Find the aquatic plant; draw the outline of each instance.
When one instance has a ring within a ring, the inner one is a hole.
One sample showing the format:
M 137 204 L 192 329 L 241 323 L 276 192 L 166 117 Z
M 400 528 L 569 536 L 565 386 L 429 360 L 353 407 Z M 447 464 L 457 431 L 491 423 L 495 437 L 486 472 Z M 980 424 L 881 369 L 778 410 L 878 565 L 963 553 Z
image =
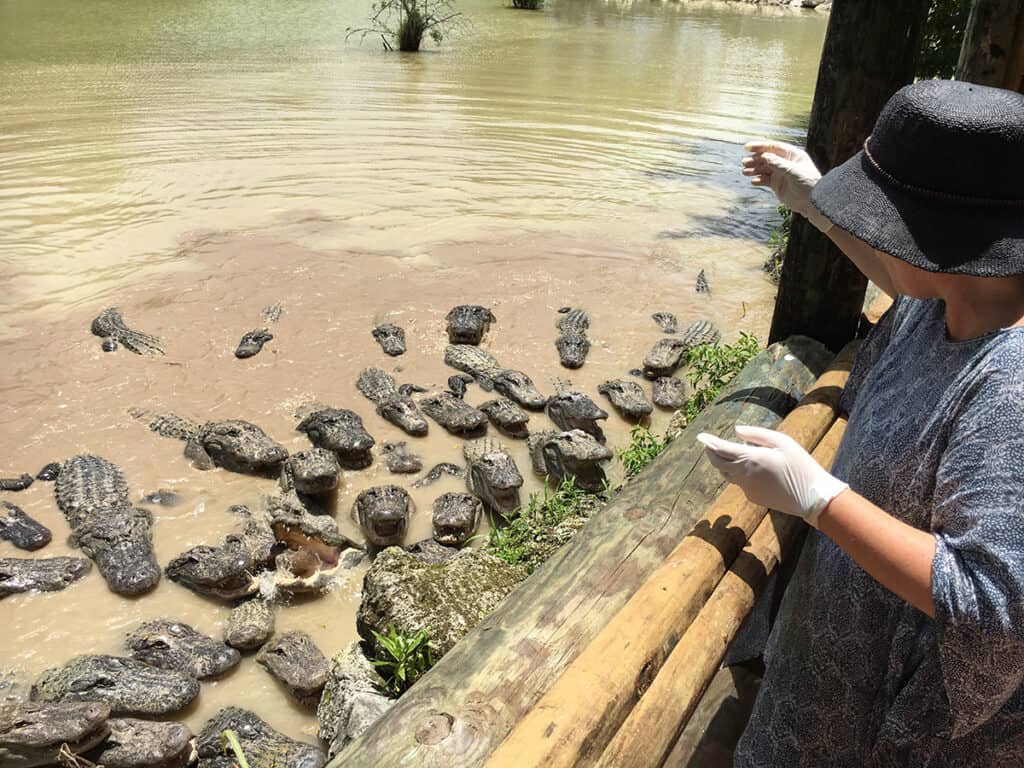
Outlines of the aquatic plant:
M 782 219 L 777 226 L 773 227 L 769 235 L 768 244 L 771 249 L 770 255 L 763 265 L 763 269 L 768 275 L 770 280 L 777 286 L 780 281 L 784 258 L 790 234 L 792 219 L 792 211 L 786 205 L 778 205 L 777 210 Z
M 392 623 L 386 635 L 371 630 L 377 644 L 383 652 L 383 658 L 371 659 L 371 663 L 378 671 L 386 686 L 388 692 L 395 696 L 400 696 L 434 665 L 434 661 L 429 632 L 425 628 L 413 633 L 400 632 Z
M 419 50 L 423 37 L 429 34 L 436 44 L 440 44 L 449 28 L 456 23 L 461 14 L 454 10 L 453 0 L 376 0 L 371 5 L 371 13 L 368 27 L 347 29 L 346 39 L 357 33 L 363 40 L 369 34 L 379 34 L 386 49 L 392 50 L 397 46 L 400 51 L 414 52 Z
M 618 457 L 623 465 L 627 477 L 634 477 L 667 447 L 668 440 L 660 439 L 646 428 L 640 425 L 636 425 L 631 430 L 630 434 L 631 440 L 627 447 L 618 451 Z
M 601 496 L 589 493 L 576 486 L 575 478 L 565 478 L 553 491 L 546 486 L 542 494 L 531 494 L 528 503 L 515 511 L 504 526 L 492 521 L 489 537 L 484 547 L 485 551 L 511 564 L 524 566 L 528 572 L 532 572 L 575 534 L 590 516 L 604 501 Z

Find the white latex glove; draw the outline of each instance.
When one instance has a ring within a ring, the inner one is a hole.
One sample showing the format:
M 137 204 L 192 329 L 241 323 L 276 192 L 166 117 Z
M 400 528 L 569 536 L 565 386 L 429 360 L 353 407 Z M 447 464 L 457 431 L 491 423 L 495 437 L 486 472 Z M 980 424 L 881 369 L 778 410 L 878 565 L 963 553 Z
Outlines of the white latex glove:
M 827 233 L 833 226 L 832 222 L 815 208 L 810 200 L 811 191 L 821 176 L 809 155 L 803 150 L 791 144 L 764 140 L 756 140 L 746 143 L 743 148 L 753 153 L 742 160 L 743 174 L 750 177 L 753 185 L 770 187 L 780 201 L 794 211 L 802 215 L 823 233 Z
M 789 436 L 777 431 L 751 426 L 735 426 L 737 435 L 751 444 L 731 442 L 706 433 L 697 434 L 697 440 L 704 445 L 709 459 L 727 480 L 738 485 L 751 502 L 801 518 L 816 528 L 820 512 L 840 493 L 848 488 L 847 484 L 831 475 L 814 458 Z

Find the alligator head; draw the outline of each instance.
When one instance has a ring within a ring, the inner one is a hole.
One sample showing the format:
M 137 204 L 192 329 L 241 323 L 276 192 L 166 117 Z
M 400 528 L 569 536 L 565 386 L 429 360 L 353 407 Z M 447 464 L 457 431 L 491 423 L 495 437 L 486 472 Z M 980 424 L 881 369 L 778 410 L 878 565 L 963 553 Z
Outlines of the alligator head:
M 504 369 L 495 374 L 493 381 L 494 389 L 524 407 L 533 410 L 542 410 L 548 401 L 535 387 L 530 377 L 520 371 L 509 369 Z
M 403 329 L 393 324 L 382 324 L 374 328 L 372 332 L 373 337 L 380 345 L 385 353 L 391 356 L 398 356 L 402 354 L 406 351 L 405 333 Z
M 69 557 L 57 557 L 53 558 L 0 558 L 0 599 L 12 594 L 18 594 L 30 591 L 42 591 L 49 592 L 61 590 L 83 577 L 91 568 L 91 563 L 83 558 Z
M 519 490 L 522 486 L 523 479 L 513 459 L 504 450 L 496 449 L 486 452 L 470 460 L 469 465 L 468 485 L 473 493 L 478 496 L 489 509 L 504 516 L 508 515 L 520 506 Z
M 587 491 L 596 492 L 603 490 L 606 477 L 600 463 L 613 457 L 613 452 L 595 439 L 592 435 L 581 430 L 572 430 L 551 435 L 543 442 L 541 450 L 547 474 L 556 479 L 574 478 L 577 486 Z
M 566 431 L 575 429 L 579 429 L 592 435 L 599 441 L 604 441 L 604 435 L 596 421 L 608 418 L 608 414 L 586 395 L 578 392 L 565 392 L 552 397 L 547 406 L 547 413 L 559 428 Z
M 598 386 L 598 392 L 606 396 L 623 417 L 632 421 L 637 421 L 651 414 L 653 406 L 647 399 L 645 393 L 637 382 L 617 379 L 604 382 Z
M 177 670 L 201 679 L 218 675 L 237 665 L 240 660 L 240 654 L 223 643 L 200 633 L 188 625 L 164 619 L 147 621 L 127 636 L 127 645 L 134 658 L 158 668 Z
M 483 510 L 481 501 L 470 494 L 450 492 L 442 495 L 433 503 L 433 521 L 434 540 L 446 546 L 461 546 L 475 533 Z
M 583 365 L 590 348 L 590 343 L 586 335 L 581 333 L 564 333 L 558 337 L 555 344 L 559 353 L 561 364 L 565 367 L 572 369 L 578 369 Z
M 208 469 L 217 466 L 235 472 L 264 475 L 278 471 L 282 462 L 287 458 L 288 452 L 283 446 L 273 440 L 256 425 L 241 419 L 205 423 L 188 442 L 185 450 L 186 456 L 194 461 L 199 468 Z
M 227 729 L 235 732 L 250 765 L 265 768 L 321 768 L 325 762 L 325 757 L 316 746 L 293 740 L 276 731 L 254 713 L 235 707 L 229 707 L 219 711 L 203 728 L 197 739 L 197 749 L 201 762 L 212 761 L 225 755 L 221 734 Z
M 111 708 L 107 704 L 96 702 L 60 702 L 54 703 L 12 702 L 0 704 L 0 765 L 22 768 L 56 764 L 63 745 L 75 755 L 89 750 L 107 738 L 111 731 L 107 723 Z
M 107 768 L 136 768 L 141 765 L 150 768 L 185 768 L 193 763 L 196 758 L 192 732 L 184 724 L 173 722 L 155 722 L 137 719 L 120 718 L 109 720 L 110 735 L 100 748 L 88 755 L 90 760 Z
M 391 485 L 385 485 L 366 489 L 358 495 L 353 506 L 352 517 L 361 527 L 370 543 L 382 547 L 400 544 L 405 534 L 413 508 L 413 503 L 407 492 L 399 486 Z
M 428 425 L 414 402 L 407 396 L 396 394 L 379 402 L 376 410 L 381 417 L 394 424 L 411 436 L 422 436 L 428 433 Z
M 490 309 L 479 305 L 461 305 L 453 308 L 446 317 L 449 340 L 451 344 L 461 344 L 478 345 L 492 322 L 497 321 Z
M 341 470 L 340 464 L 333 452 L 320 448 L 315 448 L 310 451 L 304 451 L 293 454 L 282 465 L 280 484 L 285 491 L 292 490 L 302 494 L 320 495 L 335 490 L 338 486 Z
M 325 408 L 310 414 L 299 423 L 296 429 L 307 434 L 310 440 L 315 446 L 335 453 L 343 468 L 360 469 L 368 466 L 373 462 L 370 450 L 375 443 L 374 438 L 365 430 L 361 417 L 351 411 L 343 409 Z
M 229 541 L 218 547 L 202 545 L 190 549 L 170 562 L 165 570 L 167 577 L 200 594 L 231 600 L 255 594 L 258 590 L 258 583 L 253 576 L 259 569 L 251 552 L 236 541 Z
M 305 705 L 315 707 L 319 702 L 320 694 L 329 677 L 330 671 L 328 661 L 309 635 L 300 631 L 292 631 L 280 635 L 264 646 L 256 656 L 256 661 L 281 683 L 296 700 Z

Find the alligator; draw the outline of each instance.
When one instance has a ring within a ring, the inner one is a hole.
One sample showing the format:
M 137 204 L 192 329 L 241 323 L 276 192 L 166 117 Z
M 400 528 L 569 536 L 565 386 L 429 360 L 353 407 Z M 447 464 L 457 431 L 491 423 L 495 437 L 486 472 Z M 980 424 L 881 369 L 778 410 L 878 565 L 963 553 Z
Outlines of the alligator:
M 299 631 L 291 631 L 278 636 L 265 645 L 256 656 L 256 662 L 266 669 L 288 692 L 296 701 L 305 706 L 315 707 L 319 704 L 320 694 L 330 675 L 330 667 L 327 659 L 307 633 Z
M 519 490 L 522 486 L 523 479 L 514 461 L 505 448 L 496 441 L 484 438 L 467 443 L 462 450 L 468 466 L 467 483 L 469 490 L 481 500 L 488 511 L 507 517 L 520 506 Z
M 382 444 L 381 451 L 383 453 L 388 471 L 395 474 L 408 474 L 420 472 L 422 468 L 422 459 L 408 450 L 407 444 L 403 441 L 389 442 Z
M 602 409 L 585 394 L 577 392 L 563 392 L 551 398 L 547 407 L 547 414 L 561 430 L 566 431 L 576 429 L 580 429 L 592 435 L 600 442 L 604 442 L 605 438 L 603 431 L 597 422 L 608 418 L 608 413 Z
M 160 715 L 178 711 L 190 703 L 199 694 L 199 682 L 190 675 L 174 670 L 160 669 L 134 659 L 105 655 L 84 655 L 75 658 L 58 667 L 45 671 L 31 688 L 31 698 L 35 701 L 95 701 L 109 704 L 112 714 Z
M 493 355 L 476 347 L 468 345 L 447 345 L 445 352 L 445 364 L 472 375 L 483 390 L 488 392 L 495 390 L 529 410 L 542 410 L 548 400 L 536 390 L 531 379 L 523 372 L 502 367 Z
M 710 289 L 704 269 L 700 269 L 696 282 L 696 292 L 699 293 L 710 294 Z
M 427 486 L 439 480 L 443 474 L 448 474 L 460 478 L 465 477 L 465 470 L 457 465 L 447 462 L 442 462 L 433 467 L 421 478 L 411 485 L 416 488 Z
M 372 336 L 380 345 L 385 354 L 395 357 L 403 354 L 406 350 L 406 342 L 404 330 L 400 327 L 390 323 L 376 326 L 372 332 Z
M 378 547 L 384 547 L 400 544 L 406 532 L 413 509 L 413 503 L 405 489 L 395 485 L 383 485 L 364 490 L 357 496 L 352 509 L 352 517 L 360 526 L 369 542 Z
M 24 473 L 15 478 L 0 478 L 0 491 L 7 491 L 14 492 L 24 490 L 31 486 L 35 479 L 31 474 Z
M 647 399 L 645 392 L 636 382 L 619 379 L 606 381 L 598 386 L 598 392 L 606 396 L 623 418 L 632 421 L 639 421 L 653 412 L 653 406 Z
M 590 343 L 586 334 L 589 327 L 589 319 L 587 313 L 582 309 L 572 309 L 567 313 L 561 315 L 556 324 L 559 331 L 559 336 L 555 343 L 557 349 L 559 353 L 561 363 L 565 368 L 578 369 L 583 365 L 590 348 Z
M 95 749 L 87 753 L 86 758 L 102 768 L 186 768 L 197 759 L 193 734 L 186 725 L 176 722 L 158 722 L 129 718 L 116 718 L 108 721 L 110 736 Z
M 370 466 L 373 460 L 371 450 L 376 441 L 365 429 L 361 417 L 350 410 L 331 408 L 322 408 L 311 413 L 301 420 L 295 429 L 306 434 L 313 445 L 335 453 L 342 467 L 348 469 L 360 469 Z
M 239 359 L 246 359 L 254 356 L 262 350 L 263 346 L 274 338 L 267 328 L 259 328 L 247 332 L 243 335 L 234 353 L 235 357 Z
M 500 432 L 510 437 L 518 439 L 524 439 L 528 436 L 527 425 L 529 418 L 528 414 L 512 401 L 506 398 L 500 398 L 487 401 L 476 407 L 484 413 Z
M 430 388 L 413 383 L 407 383 L 398 386 L 398 393 L 402 396 L 409 397 L 413 394 L 418 394 L 428 392 Z
M 305 508 L 281 497 L 266 497 L 267 516 L 275 541 L 293 550 L 305 550 L 315 555 L 323 566 L 334 567 L 339 563 L 343 552 L 350 549 L 362 550 L 360 546 L 339 532 L 336 522 L 332 516 L 310 514 Z
M 172 507 L 178 506 L 184 498 L 176 492 L 164 489 L 160 489 L 143 496 L 140 503 L 159 506 Z
M 340 480 L 341 468 L 335 454 L 331 451 L 320 448 L 315 448 L 309 451 L 303 451 L 293 454 L 283 463 L 279 482 L 281 487 L 285 492 L 294 491 L 299 494 L 316 495 L 325 494 L 337 489 Z
M 85 575 L 91 568 L 90 561 L 81 558 L 67 557 L 33 559 L 17 558 L 0 558 L 0 599 L 13 594 L 19 594 L 32 591 L 51 592 L 62 590 Z
M 678 337 L 662 339 L 657 342 L 644 359 L 643 364 L 644 375 L 650 379 L 672 375 L 685 360 L 686 354 L 689 350 L 700 345 L 717 343 L 720 338 L 720 333 L 709 320 L 695 321 Z
M 449 391 L 458 398 L 463 398 L 465 394 L 468 385 L 474 381 L 473 377 L 465 373 L 461 373 L 448 377 L 447 384 Z
M 132 507 L 128 499 L 128 486 L 119 468 L 103 458 L 90 455 L 77 455 L 65 461 L 54 487 L 57 503 L 72 530 L 72 541 L 93 561 L 113 592 L 125 595 L 138 595 L 151 589 L 158 583 L 161 573 L 152 548 L 152 515 L 146 510 Z
M 403 395 L 399 392 L 394 378 L 382 370 L 375 368 L 368 368 L 361 373 L 357 381 L 357 388 L 363 395 L 376 404 L 377 413 L 386 420 L 394 424 L 413 437 L 427 435 L 428 425 L 415 404 L 408 395 Z
M 20 508 L 6 501 L 0 501 L 0 540 L 6 540 L 12 543 L 17 548 L 30 551 L 39 549 L 49 544 L 52 539 L 52 533 L 48 528 L 29 516 Z
M 271 603 L 262 599 L 256 598 L 239 603 L 230 611 L 224 633 L 224 640 L 227 645 L 240 650 L 254 650 L 263 645 L 274 632 L 275 624 L 274 610 Z
M 669 376 L 657 377 L 653 382 L 652 400 L 654 404 L 663 408 L 676 409 L 680 408 L 685 404 L 687 397 L 687 386 L 685 380 Z
M 205 724 L 197 739 L 197 748 L 200 768 L 227 768 L 236 763 L 229 748 L 223 743 L 222 732 L 232 730 L 237 736 L 250 768 L 322 768 L 327 759 L 318 747 L 291 739 L 276 731 L 258 716 L 250 711 L 235 707 L 229 707 L 221 710 Z
M 244 420 L 211 421 L 200 425 L 172 414 L 156 414 L 140 409 L 130 409 L 129 414 L 147 423 L 150 429 L 163 436 L 186 441 L 184 455 L 191 460 L 198 469 L 207 470 L 219 467 L 235 472 L 269 476 L 279 473 L 281 464 L 288 458 L 288 452 L 284 447 L 272 439 L 256 425 Z
M 451 344 L 479 345 L 484 334 L 488 331 L 490 324 L 497 321 L 490 309 L 477 305 L 461 305 L 453 308 L 446 317 L 448 338 Z
M 74 702 L 44 703 L 11 701 L 0 703 L 0 765 L 10 768 L 33 768 L 57 763 L 62 752 L 79 755 L 107 739 L 111 732 L 108 722 L 111 707 L 99 702 Z
M 37 474 L 35 479 L 40 481 L 49 482 L 56 480 L 61 468 L 60 462 L 50 462 L 45 465 Z
M 678 329 L 678 325 L 676 316 L 669 312 L 660 311 L 652 314 L 652 318 L 658 325 L 665 334 L 672 334 L 676 333 Z
M 265 307 L 261 311 L 261 316 L 264 321 L 268 323 L 276 323 L 282 315 L 283 311 L 283 307 L 280 302 L 276 302 L 275 304 Z
M 462 546 L 475 533 L 483 511 L 482 502 L 474 496 L 464 493 L 451 492 L 443 494 L 434 501 L 432 518 L 434 539 L 440 544 L 450 547 Z
M 604 489 L 606 477 L 600 463 L 612 458 L 613 452 L 586 432 L 577 429 L 560 432 L 548 431 L 531 435 L 528 442 L 534 472 L 558 482 L 572 477 L 578 487 L 595 493 Z
M 127 635 L 126 644 L 133 658 L 155 667 L 179 671 L 199 679 L 217 676 L 237 665 L 240 660 L 239 652 L 219 641 L 198 632 L 189 625 L 165 619 L 156 619 L 144 623 Z
M 92 322 L 91 327 L 92 334 L 104 339 L 104 351 L 113 351 L 118 343 L 130 351 L 140 355 L 163 355 L 164 351 L 160 346 L 160 340 L 156 337 L 132 330 L 125 325 L 119 309 L 113 307 L 104 309 Z M 115 342 L 109 345 L 108 340 Z
M 171 561 L 166 568 L 167 577 L 200 594 L 230 600 L 250 596 L 259 591 L 259 583 L 255 575 L 269 566 L 276 540 L 268 522 L 263 516 L 253 514 L 243 507 L 232 507 L 231 511 L 244 517 L 244 528 L 241 534 L 228 534 L 221 545 L 216 547 L 202 545 L 191 548 Z
M 423 412 L 433 419 L 451 434 L 464 437 L 477 437 L 486 432 L 487 416 L 450 392 L 443 391 L 434 395 L 423 398 L 419 401 L 419 405 Z

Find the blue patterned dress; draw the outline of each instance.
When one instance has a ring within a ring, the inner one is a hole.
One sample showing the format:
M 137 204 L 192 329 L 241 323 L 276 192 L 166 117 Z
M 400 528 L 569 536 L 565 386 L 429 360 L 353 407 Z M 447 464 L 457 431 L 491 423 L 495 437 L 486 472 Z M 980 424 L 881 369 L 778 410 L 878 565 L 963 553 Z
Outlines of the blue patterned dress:
M 878 766 L 1020 768 L 1024 765 L 1024 328 L 1007 329 L 960 343 L 947 339 L 943 302 L 900 298 L 863 343 L 843 399 L 850 421 L 832 471 L 862 495 L 901 520 L 935 535 L 937 549 L 931 571 L 936 616 L 933 620 L 875 581 L 821 532 L 811 531 L 782 604 L 765 652 L 766 674 L 749 722 L 735 753 L 736 768 L 861 768 Z

